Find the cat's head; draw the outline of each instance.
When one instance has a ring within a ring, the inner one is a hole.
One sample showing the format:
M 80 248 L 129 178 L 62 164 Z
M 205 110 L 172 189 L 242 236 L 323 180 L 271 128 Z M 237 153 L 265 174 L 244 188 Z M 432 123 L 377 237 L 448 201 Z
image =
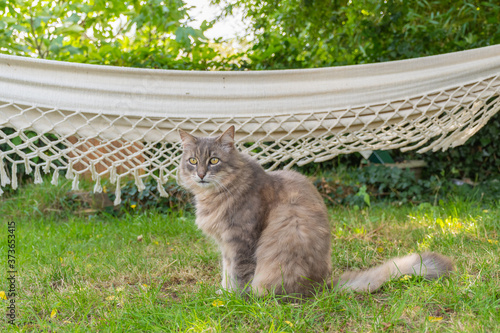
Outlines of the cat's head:
M 234 134 L 235 128 L 232 126 L 218 137 L 197 137 L 180 130 L 179 133 L 182 141 L 183 151 L 178 172 L 178 179 L 180 184 L 195 193 L 199 193 L 205 191 L 216 191 L 223 190 L 228 184 L 238 166 L 238 152 L 234 145 Z

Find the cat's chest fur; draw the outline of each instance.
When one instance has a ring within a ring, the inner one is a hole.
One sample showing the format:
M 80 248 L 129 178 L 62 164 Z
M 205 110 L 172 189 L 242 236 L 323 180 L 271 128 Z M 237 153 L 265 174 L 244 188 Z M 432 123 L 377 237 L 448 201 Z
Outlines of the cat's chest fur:
M 210 202 L 209 200 L 203 201 L 199 200 L 196 204 L 196 224 L 206 234 L 214 238 L 220 243 L 222 240 L 223 233 L 227 231 L 231 224 L 231 220 L 234 218 L 231 207 L 227 204 L 220 203 L 214 200 L 216 202 Z
M 265 225 L 267 206 L 258 191 L 254 192 L 250 192 L 242 191 L 241 195 L 229 197 L 224 195 L 220 195 L 216 197 L 207 197 L 203 199 L 197 198 L 196 207 L 196 224 L 203 232 L 212 237 L 220 244 L 227 242 L 229 240 L 234 239 L 235 235 L 249 237 L 253 238 L 257 237 Z

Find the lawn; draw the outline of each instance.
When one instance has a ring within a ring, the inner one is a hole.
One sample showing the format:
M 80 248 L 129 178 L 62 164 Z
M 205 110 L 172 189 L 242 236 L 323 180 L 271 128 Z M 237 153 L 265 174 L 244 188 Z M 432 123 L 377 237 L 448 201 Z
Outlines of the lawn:
M 500 280 L 499 275 L 500 203 L 494 200 L 487 204 L 455 198 L 434 205 L 428 204 L 395 206 L 386 204 L 364 209 L 330 206 L 334 275 L 344 270 L 366 268 L 398 255 L 427 250 L 440 252 L 454 258 L 457 268 L 450 277 L 435 281 L 406 277 L 388 282 L 379 292 L 372 294 L 339 293 L 321 290 L 305 302 L 284 303 L 273 297 L 258 299 L 227 294 L 218 295 L 220 267 L 217 247 L 194 226 L 194 211 L 176 211 L 166 214 L 150 211 L 140 211 L 138 207 L 118 216 L 105 214 L 83 215 L 51 209 L 65 194 L 68 188 L 43 184 L 21 188 L 15 195 L 0 198 L 1 233 L 0 252 L 5 264 L 0 273 L 0 291 L 8 292 L 7 242 L 8 222 L 15 221 L 16 327 L 1 320 L 0 331 L 93 332 L 366 332 L 370 331 L 403 332 L 491 332 L 500 330 Z M 0 316 L 4 319 L 10 300 L 0 299 Z

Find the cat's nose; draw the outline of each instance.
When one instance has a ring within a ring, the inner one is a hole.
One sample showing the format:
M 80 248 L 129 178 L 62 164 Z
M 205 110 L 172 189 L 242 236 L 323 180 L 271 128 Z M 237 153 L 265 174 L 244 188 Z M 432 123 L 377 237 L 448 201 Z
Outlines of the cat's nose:
M 203 180 L 204 176 L 205 178 L 206 173 L 202 171 L 198 171 L 197 174 L 199 178 Z

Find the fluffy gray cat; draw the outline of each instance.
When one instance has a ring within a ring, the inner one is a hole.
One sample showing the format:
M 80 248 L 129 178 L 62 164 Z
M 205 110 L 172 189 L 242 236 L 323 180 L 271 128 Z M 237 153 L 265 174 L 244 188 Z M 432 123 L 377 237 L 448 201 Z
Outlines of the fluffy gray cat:
M 330 231 L 326 207 L 317 190 L 305 176 L 292 171 L 279 171 L 267 172 L 253 159 L 237 150 L 234 145 L 234 125 L 218 137 L 196 137 L 180 130 L 183 150 L 178 176 L 179 183 L 194 194 L 196 205 L 196 225 L 216 241 L 222 254 L 222 288 L 230 291 L 251 292 L 257 295 L 264 295 L 270 292 L 280 295 L 308 295 L 319 285 L 326 283 L 334 288 L 373 292 L 389 279 L 404 275 L 420 275 L 430 280 L 447 274 L 453 269 L 453 262 L 448 258 L 436 253 L 414 254 L 390 260 L 384 264 L 365 271 L 346 272 L 339 278 L 331 278 L 331 248 Z

